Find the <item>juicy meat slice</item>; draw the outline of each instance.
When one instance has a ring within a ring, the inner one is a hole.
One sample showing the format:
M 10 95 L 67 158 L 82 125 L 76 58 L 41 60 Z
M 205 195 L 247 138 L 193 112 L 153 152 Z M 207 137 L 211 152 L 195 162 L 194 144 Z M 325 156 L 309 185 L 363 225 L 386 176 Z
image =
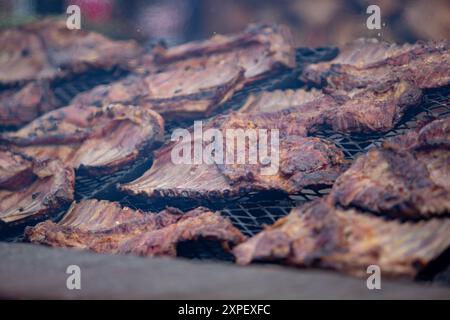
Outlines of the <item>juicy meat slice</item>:
M 29 122 L 48 111 L 55 109 L 58 105 L 57 101 L 47 84 L 39 82 L 31 82 L 22 87 L 16 87 L 0 91 L 0 126 L 13 126 L 15 127 L 23 125 Z
M 322 199 L 318 199 L 301 207 L 294 208 L 289 215 L 280 219 L 274 224 L 250 239 L 234 248 L 233 252 L 239 264 L 247 264 L 253 261 L 266 261 L 275 260 L 298 267 L 318 267 L 337 270 L 357 276 L 363 277 L 367 276 L 366 270 L 369 265 L 378 265 L 382 271 L 383 275 L 391 277 L 413 277 L 432 260 L 436 258 L 450 246 L 450 219 L 434 219 L 426 221 L 403 223 L 396 221 L 387 221 L 379 217 L 363 214 L 354 210 L 343 210 L 335 208 Z
M 436 42 L 432 41 L 401 45 L 391 44 L 373 39 L 360 39 L 344 47 L 338 57 L 331 61 L 308 66 L 301 76 L 302 80 L 321 84 L 326 83 L 330 86 L 338 89 L 349 90 L 356 88 L 360 88 L 398 78 L 411 82 L 420 89 L 435 88 L 445 86 L 450 83 L 450 74 L 448 68 L 450 61 L 450 41 L 444 41 Z
M 260 78 L 281 67 L 294 68 L 296 64 L 295 61 L 295 51 L 292 34 L 286 26 L 280 25 L 266 26 L 268 25 L 251 25 L 247 29 L 240 33 L 229 35 L 216 35 L 207 40 L 190 42 L 190 43 L 167 49 L 162 47 L 157 47 L 153 49 L 155 63 L 159 68 L 168 69 L 183 69 L 187 67 L 198 66 L 212 66 L 220 64 L 236 64 L 244 69 L 246 82 L 250 82 Z
M 137 158 L 140 152 L 156 147 L 163 141 L 164 124 L 162 118 L 155 112 L 135 107 L 120 105 L 112 105 L 99 108 L 92 106 L 78 106 L 72 105 L 48 113 L 32 122 L 17 132 L 6 133 L 1 137 L 7 144 L 25 154 L 37 158 L 57 158 L 61 160 L 67 165 L 77 169 L 82 167 L 93 174 L 116 171 Z
M 235 245 L 245 240 L 245 236 L 231 224 L 229 220 L 204 208 L 200 207 L 185 213 L 173 208 L 169 208 L 157 213 L 146 213 L 121 206 L 117 203 L 92 199 L 73 204 L 65 216 L 58 224 L 48 220 L 24 231 L 29 241 L 56 247 L 63 247 L 79 249 L 86 249 L 101 253 L 118 254 L 133 254 L 143 256 L 177 256 L 177 244 L 186 241 L 205 239 L 219 241 L 226 250 Z
M 197 198 L 238 195 L 247 191 L 276 190 L 294 194 L 309 186 L 331 185 L 347 164 L 341 151 L 329 141 L 318 138 L 300 137 L 306 131 L 302 126 L 302 119 L 295 114 L 274 114 L 246 115 L 233 113 L 227 116 L 217 117 L 210 122 L 205 130 L 216 129 L 221 135 L 223 144 L 214 151 L 218 154 L 223 154 L 222 158 L 210 157 L 204 152 L 200 162 L 193 157 L 183 161 L 174 160 L 180 154 L 189 155 L 198 146 L 202 146 L 206 151 L 211 145 L 208 141 L 194 135 L 193 139 L 184 138 L 179 141 L 167 144 L 157 153 L 152 167 L 142 177 L 121 186 L 122 190 L 134 194 L 139 194 L 150 197 L 157 195 L 179 197 L 192 197 Z M 232 135 L 236 134 L 241 137 L 253 136 L 260 142 L 244 140 L 244 145 L 231 144 Z M 227 152 L 237 153 L 230 164 L 226 164 Z M 266 135 L 258 133 L 257 129 L 265 129 Z M 279 130 L 278 137 L 272 134 L 273 129 Z M 257 131 L 246 131 L 253 128 Z M 264 152 L 264 141 L 267 148 Z M 277 141 L 279 146 L 277 151 L 276 145 Z M 242 156 L 243 161 L 237 159 Z M 257 161 L 251 162 L 251 158 Z
M 267 113 L 279 110 L 290 110 L 285 112 L 298 113 L 298 117 L 303 119 L 304 126 L 310 133 L 319 130 L 324 124 L 329 126 L 336 132 L 370 132 L 387 131 L 393 128 L 404 113 L 421 101 L 422 92 L 409 82 L 395 80 L 361 89 L 354 89 L 350 92 L 344 91 L 333 91 L 327 94 L 317 90 L 307 91 L 302 89 L 281 91 L 264 92 L 259 95 L 249 97 L 239 112 L 255 114 L 260 112 Z
M 46 19 L 0 32 L 0 40 L 3 45 L 0 50 L 0 54 L 3 58 L 0 63 L 0 83 L 13 83 L 24 82 L 35 79 L 51 79 L 69 76 L 75 73 L 80 73 L 92 68 L 104 69 L 108 70 L 114 67 L 129 68 L 133 67 L 133 62 L 143 53 L 143 49 L 138 46 L 135 41 L 113 41 L 99 34 L 82 30 L 69 30 L 64 21 Z
M 437 120 L 417 131 L 412 131 L 405 136 L 386 143 L 381 149 L 373 149 L 365 155 L 358 157 L 352 166 L 338 178 L 331 191 L 330 198 L 336 204 L 346 208 L 353 207 L 388 216 L 418 219 L 450 214 L 450 152 L 449 146 L 450 118 Z
M 243 81 L 243 69 L 233 64 L 221 64 L 213 67 L 205 67 L 170 70 L 145 76 L 131 76 L 111 84 L 98 86 L 91 90 L 78 95 L 73 99 L 72 104 L 91 105 L 106 105 L 113 103 L 135 104 L 142 107 L 151 109 L 159 113 L 166 119 L 177 119 L 194 118 L 209 115 L 220 103 L 229 99 L 234 92 L 242 87 Z
M 0 221 L 8 225 L 19 224 L 27 221 L 58 212 L 64 205 L 68 204 L 73 200 L 74 186 L 74 173 L 72 168 L 63 165 L 59 160 L 50 159 L 43 161 L 32 160 L 21 155 L 10 151 L 0 151 Z

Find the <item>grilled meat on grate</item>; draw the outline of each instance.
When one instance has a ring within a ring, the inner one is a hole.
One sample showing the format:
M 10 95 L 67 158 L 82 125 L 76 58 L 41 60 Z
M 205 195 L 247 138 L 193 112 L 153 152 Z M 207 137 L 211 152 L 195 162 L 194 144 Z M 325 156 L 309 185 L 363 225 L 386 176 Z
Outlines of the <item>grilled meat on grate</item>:
M 242 87 L 243 81 L 243 70 L 235 65 L 221 64 L 211 68 L 205 67 L 170 70 L 166 72 L 152 74 L 145 76 L 133 75 L 111 84 L 98 86 L 93 89 L 78 95 L 72 100 L 72 104 L 89 105 L 106 105 L 113 103 L 133 104 L 156 111 L 166 119 L 181 119 L 207 116 L 222 102 L 229 99 L 234 92 Z
M 378 214 L 403 218 L 428 218 L 434 216 L 450 214 L 450 117 L 434 121 L 419 130 L 409 132 L 405 135 L 386 142 L 382 148 L 370 150 L 367 154 L 359 156 L 352 166 L 338 178 L 331 191 L 330 197 L 334 203 L 346 208 L 356 208 L 369 211 Z
M 162 255 L 177 256 L 177 244 L 182 242 L 203 239 L 218 241 L 227 250 L 232 246 L 244 241 L 245 237 L 232 225 L 230 221 L 219 214 L 200 207 L 185 213 L 173 208 L 168 208 L 158 213 L 145 213 L 138 210 L 136 211 L 113 202 L 93 200 L 86 200 L 79 203 L 74 203 L 65 216 L 58 224 L 49 220 L 27 229 L 25 233 L 29 241 L 56 247 L 64 247 L 91 250 L 97 252 L 115 254 L 133 254 L 143 256 L 158 256 Z
M 63 165 L 59 160 L 53 160 L 37 161 L 26 157 L 20 154 L 2 149 L 0 152 L 0 221 L 6 224 L 11 225 L 20 223 L 57 212 L 66 204 L 70 203 L 73 199 L 74 187 L 74 173 L 72 168 Z
M 237 151 L 240 156 L 244 155 L 246 160 L 239 162 L 236 156 L 230 164 L 212 159 L 209 164 L 204 160 L 200 163 L 174 163 L 173 154 L 181 150 L 195 149 L 195 144 L 201 145 L 206 144 L 201 138 L 195 137 L 188 141 L 172 142 L 161 148 L 155 156 L 154 164 L 144 175 L 134 181 L 121 186 L 122 190 L 134 194 L 140 194 L 151 197 L 155 195 L 181 197 L 191 197 L 198 198 L 233 195 L 237 195 L 243 192 L 262 190 L 276 190 L 288 193 L 296 193 L 308 186 L 331 185 L 347 165 L 342 152 L 332 143 L 324 139 L 304 137 L 306 131 L 303 125 L 304 118 L 296 114 L 278 113 L 255 115 L 245 115 L 237 113 L 233 113 L 227 116 L 216 117 L 208 124 L 208 128 L 219 129 L 225 139 L 230 130 L 242 130 L 242 132 L 233 131 L 242 137 L 250 133 L 246 129 L 279 129 L 279 163 L 264 163 L 261 154 L 262 145 L 244 140 L 244 150 L 239 150 L 237 144 L 235 148 L 231 148 L 230 141 L 223 140 L 223 153 L 225 158 L 227 149 L 231 152 Z M 267 158 L 271 155 L 270 150 L 275 142 L 260 134 L 253 137 L 267 142 Z M 274 172 L 268 172 L 271 165 L 278 165 Z M 252 155 L 255 160 L 258 156 L 260 160 L 253 163 L 249 162 Z
M 47 113 L 16 132 L 4 133 L 1 138 L 11 147 L 16 149 L 23 153 L 36 158 L 57 158 L 73 168 L 84 168 L 92 174 L 98 174 L 116 171 L 137 158 L 140 151 L 148 151 L 157 146 L 163 141 L 164 125 L 162 118 L 156 113 L 152 111 L 123 105 L 112 105 L 101 108 L 90 106 L 76 106 L 72 105 Z
M 279 110 L 285 110 L 292 113 L 298 113 L 298 118 L 303 117 L 308 131 L 313 132 L 318 130 L 325 125 L 329 126 L 336 132 L 382 132 L 391 130 L 405 112 L 420 102 L 422 95 L 421 91 L 407 81 L 389 81 L 384 83 L 367 87 L 363 89 L 355 89 L 349 92 L 345 91 L 334 91 L 329 94 L 316 90 L 308 91 L 302 89 L 281 91 L 265 92 L 255 96 L 250 96 L 239 112 L 247 113 L 272 112 Z
M 247 264 L 253 261 L 280 261 L 287 264 L 302 267 L 318 267 L 336 270 L 362 277 L 367 277 L 367 267 L 371 265 L 378 265 L 383 275 L 391 277 L 414 277 L 424 266 L 444 252 L 450 244 L 450 219 L 434 219 L 426 221 L 402 223 L 397 221 L 386 221 L 379 217 L 367 215 L 352 209 L 348 210 L 338 209 L 329 204 L 323 199 L 319 199 L 300 207 L 294 208 L 289 215 L 280 219 L 274 224 L 252 238 L 234 248 L 233 252 L 239 264 Z
M 239 34 L 224 36 L 216 36 L 207 41 L 194 42 L 168 49 L 158 47 L 153 49 L 152 64 L 145 66 L 140 66 L 150 74 L 133 75 L 110 85 L 102 85 L 75 97 L 72 103 L 76 104 L 103 105 L 111 103 L 119 103 L 134 104 L 154 110 L 161 114 L 165 119 L 177 119 L 196 118 L 208 116 L 223 102 L 227 100 L 246 83 L 250 82 L 265 76 L 283 66 L 290 68 L 295 67 L 295 52 L 289 31 L 283 26 L 258 26 L 249 29 Z
M 245 70 L 245 75 L 246 83 L 256 80 L 282 67 L 293 68 L 296 66 L 295 59 L 295 50 L 292 36 L 290 31 L 286 26 L 280 25 L 253 25 L 240 33 L 228 35 L 216 35 L 207 40 L 201 41 L 195 41 L 175 47 L 167 49 L 163 47 L 155 47 L 152 52 L 154 56 L 154 65 L 161 70 L 205 67 L 209 69 L 222 64 L 229 65 L 234 63 Z
M 450 73 L 448 67 L 450 63 L 450 41 L 432 41 L 401 45 L 391 44 L 373 39 L 359 39 L 349 44 L 343 48 L 337 58 L 329 62 L 324 62 L 306 67 L 301 77 L 302 80 L 320 84 L 327 83 L 330 87 L 349 91 L 355 88 L 361 88 L 395 79 L 401 79 L 410 82 L 420 89 L 443 87 L 450 83 Z
M 65 77 L 91 69 L 110 69 L 114 67 L 119 67 L 127 69 L 134 67 L 133 62 L 143 54 L 143 50 L 133 41 L 113 41 L 97 33 L 80 30 L 69 30 L 64 21 L 46 19 L 39 21 L 33 22 L 14 29 L 8 29 L 0 32 L 0 41 L 2 45 L 0 52 L 2 59 L 0 65 L 0 83 L 6 84 L 21 83 L 32 80 L 43 79 L 52 79 Z

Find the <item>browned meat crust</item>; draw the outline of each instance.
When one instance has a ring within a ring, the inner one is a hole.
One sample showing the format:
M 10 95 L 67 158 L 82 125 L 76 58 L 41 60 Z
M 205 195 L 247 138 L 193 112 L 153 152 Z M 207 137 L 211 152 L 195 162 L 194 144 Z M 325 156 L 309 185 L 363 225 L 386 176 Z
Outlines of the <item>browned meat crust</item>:
M 76 96 L 73 100 L 72 104 L 91 105 L 107 105 L 111 103 L 118 103 L 133 104 L 159 112 L 165 119 L 177 119 L 196 118 L 209 115 L 220 103 L 226 101 L 234 92 L 243 86 L 243 70 L 234 64 L 221 64 L 211 68 L 205 67 L 171 70 L 146 76 L 132 76 L 109 85 L 103 85 Z
M 177 246 L 180 242 L 204 239 L 219 241 L 226 250 L 246 239 L 230 222 L 219 214 L 200 207 L 185 213 L 173 208 L 169 208 L 158 213 L 145 213 L 138 210 L 136 211 L 113 202 L 93 200 L 86 200 L 77 204 L 73 203 L 65 217 L 58 223 L 46 221 L 26 230 L 26 236 L 29 241 L 56 247 L 63 247 L 79 249 L 86 249 L 101 253 L 120 254 L 133 254 L 143 256 L 177 256 Z
M 281 25 L 275 25 L 271 26 L 263 25 L 251 25 L 244 31 L 240 33 L 229 35 L 216 35 L 207 40 L 192 42 L 168 49 L 162 47 L 158 47 L 153 50 L 155 62 L 158 68 L 169 69 L 183 69 L 187 67 L 208 66 L 214 66 L 220 64 L 236 64 L 245 70 L 245 76 L 246 82 L 250 82 L 260 78 L 281 67 L 295 68 L 295 50 L 292 36 L 289 29 L 285 26 Z
M 409 82 L 395 80 L 361 89 L 355 89 L 349 92 L 345 91 L 333 91 L 328 94 L 316 90 L 306 91 L 302 89 L 281 91 L 265 92 L 257 96 L 250 96 L 240 111 L 244 113 L 272 112 L 280 110 L 289 110 L 304 118 L 305 127 L 311 132 L 318 130 L 325 125 L 330 126 L 335 132 L 372 132 L 387 131 L 393 128 L 405 112 L 419 103 L 422 96 L 421 91 Z
M 360 39 L 349 44 L 343 48 L 337 58 L 331 61 L 308 66 L 301 76 L 301 80 L 317 83 L 326 83 L 331 87 L 348 91 L 355 88 L 361 88 L 398 78 L 412 83 L 417 87 L 421 89 L 442 87 L 450 84 L 450 75 L 448 66 L 450 62 L 450 41 L 444 41 L 436 42 L 432 41 L 401 45 L 391 44 L 373 39 Z
M 247 264 L 253 261 L 280 261 L 287 264 L 300 267 L 318 267 L 337 270 L 354 275 L 363 277 L 367 276 L 366 270 L 369 265 L 378 265 L 383 275 L 391 277 L 414 277 L 428 263 L 439 256 L 450 244 L 450 219 L 435 219 L 413 223 L 401 223 L 397 221 L 386 221 L 379 217 L 362 214 L 354 210 L 339 210 L 320 199 L 300 207 L 294 208 L 288 216 L 279 219 L 276 223 L 247 241 L 234 248 L 233 252 L 239 264 Z
M 273 173 L 263 174 L 262 169 L 268 167 L 260 161 L 255 164 L 246 161 L 241 165 L 236 160 L 234 165 L 223 165 L 213 161 L 211 164 L 174 164 L 171 155 L 175 148 L 180 149 L 184 146 L 194 148 L 194 140 L 170 143 L 160 149 L 156 155 L 153 165 L 144 175 L 134 181 L 121 186 L 122 190 L 134 194 L 140 194 L 151 197 L 157 195 L 179 197 L 192 197 L 197 198 L 238 195 L 245 192 L 259 190 L 275 190 L 290 193 L 300 192 L 303 188 L 321 185 L 331 185 L 338 176 L 346 167 L 347 163 L 341 151 L 329 141 L 318 138 L 302 137 L 306 131 L 303 126 L 304 118 L 298 114 L 280 113 L 253 115 L 245 115 L 236 113 L 226 116 L 217 117 L 207 125 L 211 128 L 219 128 L 225 138 L 227 129 L 243 129 L 242 136 L 248 135 L 244 129 L 279 129 L 279 170 Z M 248 160 L 250 154 L 248 142 L 244 151 Z M 252 152 L 259 152 L 259 148 L 252 148 Z M 203 141 L 197 141 L 200 145 Z M 228 142 L 225 142 L 225 149 Z
M 55 109 L 58 105 L 56 100 L 47 83 L 37 82 L 32 82 L 22 87 L 16 87 L 0 91 L 0 126 L 11 126 L 15 127 L 23 125 L 29 122 L 48 111 Z
M 417 219 L 450 214 L 450 118 L 434 121 L 417 131 L 413 131 L 404 136 L 385 143 L 383 148 L 371 150 L 365 155 L 358 157 L 352 166 L 338 178 L 332 189 L 330 197 L 335 204 L 348 208 L 353 207 L 384 215 L 405 218 L 413 218 Z
M 72 105 L 48 113 L 32 122 L 17 132 L 6 133 L 1 137 L 8 145 L 27 155 L 38 158 L 57 158 L 63 161 L 66 165 L 76 168 L 82 167 L 93 174 L 115 171 L 137 158 L 140 151 L 149 150 L 159 145 L 163 141 L 164 125 L 162 118 L 155 112 L 134 107 L 119 105 L 112 105 L 101 108 L 90 106 L 76 106 Z
M 66 26 L 64 21 L 46 19 L 22 26 L 15 29 L 11 29 L 0 32 L 0 41 L 2 45 L 0 56 L 5 57 L 0 64 L 0 83 L 21 83 L 32 80 L 41 79 L 51 79 L 65 77 L 77 73 L 83 72 L 90 68 L 109 69 L 118 66 L 124 68 L 131 68 L 134 61 L 143 53 L 143 49 L 138 46 L 134 41 L 112 41 L 97 33 L 80 30 L 69 30 Z
M 63 206 L 69 203 L 73 200 L 74 187 L 74 174 L 73 169 L 65 166 L 58 160 L 36 161 L 10 151 L 0 150 L 0 222 L 11 225 L 16 224 L 40 217 L 49 215 L 58 211 Z

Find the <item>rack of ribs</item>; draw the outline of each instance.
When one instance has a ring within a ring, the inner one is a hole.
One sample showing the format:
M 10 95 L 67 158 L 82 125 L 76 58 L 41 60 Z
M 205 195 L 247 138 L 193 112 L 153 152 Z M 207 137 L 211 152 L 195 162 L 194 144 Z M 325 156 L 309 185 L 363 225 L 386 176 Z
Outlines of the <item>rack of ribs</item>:
M 349 91 L 356 88 L 361 88 L 391 80 L 399 79 L 410 82 L 419 89 L 425 89 L 443 87 L 450 83 L 449 65 L 450 61 L 450 41 L 431 41 L 400 45 L 392 44 L 374 39 L 358 39 L 344 47 L 336 58 L 331 61 L 307 66 L 300 77 L 304 81 L 319 84 L 326 84 L 332 88 Z
M 384 132 L 393 128 L 401 118 L 404 113 L 420 103 L 422 96 L 422 91 L 406 81 L 390 81 L 377 85 L 372 85 L 362 89 L 354 89 L 350 92 L 338 90 L 327 93 L 315 89 L 308 91 L 303 89 L 291 90 L 278 90 L 270 92 L 264 92 L 249 97 L 239 112 L 251 114 L 266 113 L 282 110 L 287 110 L 297 113 L 307 119 L 314 115 L 315 121 L 310 122 L 308 130 L 312 133 L 326 126 L 331 128 L 336 132 L 346 133 L 373 132 Z
M 367 154 L 359 156 L 348 170 L 341 175 L 335 183 L 329 196 L 334 204 L 346 208 L 355 208 L 386 216 L 397 217 L 404 219 L 423 219 L 450 214 L 450 117 L 444 119 L 436 120 L 417 130 L 413 130 L 402 136 L 386 141 L 381 148 L 370 150 Z
M 65 205 L 73 202 L 74 186 L 75 179 L 73 169 L 62 164 L 61 161 L 52 159 L 43 161 L 38 161 L 12 151 L 1 149 L 0 150 L 0 223 L 8 225 L 15 225 L 47 216 L 58 212 Z
M 229 35 L 218 35 L 204 41 L 188 43 L 180 46 L 168 49 L 159 46 L 153 49 L 149 64 L 141 66 L 145 71 L 109 85 L 103 85 L 74 97 L 73 104 L 104 105 L 115 103 L 134 104 L 143 107 L 149 108 L 158 112 L 167 120 L 197 118 L 208 116 L 222 103 L 228 100 L 237 90 L 241 89 L 244 85 L 271 74 L 281 68 L 295 68 L 295 52 L 290 33 L 284 26 L 254 26 L 240 33 Z
M 185 149 L 193 150 L 195 144 L 207 144 L 200 138 L 195 136 L 192 140 L 166 143 L 157 153 L 152 167 L 139 178 L 120 187 L 124 191 L 136 195 L 143 195 L 148 197 L 157 196 L 190 197 L 196 198 L 234 196 L 245 192 L 256 191 L 274 190 L 289 193 L 297 193 L 306 187 L 331 185 L 343 170 L 347 167 L 347 163 L 342 152 L 331 142 L 324 139 L 308 137 L 305 136 L 308 119 L 296 113 L 281 112 L 276 113 L 253 115 L 246 115 L 238 113 L 213 118 L 205 127 L 214 128 L 222 132 L 225 139 L 228 130 L 243 130 L 235 131 L 245 138 L 248 133 L 247 129 L 279 130 L 279 156 L 278 171 L 268 174 L 262 173 L 263 169 L 271 165 L 262 161 L 255 163 L 247 161 L 252 156 L 261 158 L 261 145 L 246 143 L 242 151 L 247 160 L 242 163 L 235 161 L 229 163 L 216 161 L 197 163 L 173 163 L 173 154 Z M 224 150 L 230 141 L 223 140 Z M 263 139 L 261 135 L 254 138 Z
M 91 250 L 95 252 L 113 254 L 132 254 L 142 256 L 177 256 L 177 244 L 186 241 L 193 241 L 203 239 L 211 240 L 220 242 L 225 250 L 245 240 L 245 236 L 226 218 L 205 208 L 200 207 L 185 213 L 177 209 L 168 208 L 158 213 L 144 212 L 126 207 L 121 207 L 118 203 L 92 199 L 73 204 L 60 222 L 45 221 L 33 227 L 28 227 L 25 232 L 28 241 L 47 245 L 49 246 Z
M 79 106 L 71 105 L 50 112 L 36 119 L 18 131 L 4 133 L 0 138 L 8 146 L 29 156 L 41 159 L 54 158 L 60 159 L 63 163 L 76 169 L 83 168 L 92 175 L 114 172 L 135 160 L 143 152 L 149 152 L 162 143 L 164 132 L 164 121 L 156 112 L 135 107 L 120 105 L 111 105 L 100 108 L 93 106 Z
M 300 207 L 294 208 L 289 215 L 280 219 L 274 224 L 248 240 L 234 248 L 233 252 L 238 264 L 247 264 L 253 261 L 279 261 L 286 264 L 298 267 L 317 267 L 336 270 L 360 277 L 366 277 L 368 265 L 379 265 L 383 276 L 412 278 L 416 276 L 427 264 L 445 251 L 450 246 L 450 219 L 432 219 L 427 221 L 411 222 L 387 221 L 380 217 L 365 214 L 354 209 L 340 209 L 332 206 L 325 199 L 319 199 Z

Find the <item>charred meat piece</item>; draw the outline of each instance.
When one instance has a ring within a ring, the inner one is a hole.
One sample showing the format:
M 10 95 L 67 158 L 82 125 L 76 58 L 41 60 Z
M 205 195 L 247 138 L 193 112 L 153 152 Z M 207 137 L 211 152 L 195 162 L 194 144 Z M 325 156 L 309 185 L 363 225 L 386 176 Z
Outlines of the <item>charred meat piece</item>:
M 158 68 L 167 69 L 183 69 L 190 67 L 207 66 L 207 68 L 213 67 L 222 64 L 236 64 L 244 69 L 246 82 L 250 82 L 265 76 L 269 73 L 282 67 L 295 68 L 295 50 L 292 36 L 289 29 L 285 26 L 280 26 L 252 25 L 244 31 L 240 33 L 229 35 L 216 35 L 208 40 L 193 42 L 167 49 L 162 47 L 157 47 L 153 49 L 155 64 Z
M 206 67 L 183 69 L 175 69 L 146 76 L 138 76 L 134 75 L 109 85 L 102 85 L 76 96 L 73 100 L 72 104 L 91 105 L 106 105 L 113 103 L 135 104 L 141 107 L 151 109 L 159 113 L 166 119 L 181 119 L 208 116 L 220 103 L 229 99 L 234 92 L 243 86 L 243 70 L 234 64 L 221 64 L 212 68 Z
M 349 91 L 336 91 L 331 94 L 336 101 L 337 107 L 325 110 L 325 124 L 329 125 L 334 131 L 341 132 L 385 132 L 392 129 L 406 112 L 421 102 L 422 92 L 409 82 L 393 80 L 379 84 L 370 86 L 364 89 Z
M 112 105 L 101 108 L 90 106 L 76 106 L 72 105 L 48 113 L 32 122 L 17 132 L 3 134 L 2 139 L 10 146 L 29 156 L 40 158 L 57 158 L 61 160 L 67 165 L 77 169 L 82 167 L 92 174 L 113 172 L 136 159 L 140 152 L 147 151 L 159 145 L 163 139 L 164 124 L 162 118 L 155 112 L 135 107 L 120 105 Z
M 145 196 L 190 197 L 196 198 L 232 196 L 251 191 L 274 190 L 290 193 L 296 193 L 309 186 L 331 185 L 337 177 L 346 167 L 343 153 L 329 141 L 318 138 L 301 137 L 305 132 L 301 119 L 295 115 L 279 113 L 275 114 L 247 115 L 234 113 L 229 115 L 215 118 L 207 125 L 206 136 L 209 129 L 214 129 L 216 142 L 212 143 L 204 137 L 199 137 L 193 132 L 193 138 L 183 138 L 176 142 L 169 143 L 159 150 L 152 167 L 142 176 L 134 181 L 121 186 L 122 190 L 136 195 L 141 194 Z M 190 157 L 198 146 L 204 149 L 200 159 Z M 180 154 L 184 155 L 182 160 L 177 160 Z M 214 151 L 209 154 L 207 150 Z
M 41 115 L 56 108 L 58 104 L 47 84 L 40 82 L 31 82 L 22 87 L 16 87 L 0 91 L 0 126 L 8 126 L 15 127 L 23 125 L 31 121 Z
M 449 139 L 450 117 L 442 120 L 436 120 L 418 131 L 414 131 L 402 137 L 386 143 L 383 148 L 370 150 L 366 155 L 359 156 L 352 166 L 339 177 L 332 189 L 330 197 L 334 204 L 344 207 L 354 207 L 375 213 L 393 217 L 420 219 L 443 215 L 450 213 L 450 158 Z
M 435 88 L 445 86 L 450 83 L 450 75 L 448 66 L 450 61 L 449 41 L 431 42 L 420 42 L 413 44 L 397 45 L 378 41 L 374 39 L 360 39 L 344 47 L 338 57 L 331 61 L 308 66 L 301 76 L 302 80 L 320 84 L 326 83 L 331 87 L 348 91 L 355 88 L 361 88 L 398 78 L 412 83 L 420 89 Z
M 13 29 L 5 30 L 0 33 L 0 40 L 3 45 L 0 51 L 2 58 L 0 64 L 0 82 L 5 84 L 12 83 L 21 83 L 36 79 L 51 79 L 64 77 L 83 72 L 89 69 L 110 69 L 114 67 L 131 68 L 134 61 L 144 52 L 134 41 L 112 41 L 97 33 L 80 30 L 69 30 L 64 21 L 46 19 Z
M 318 267 L 336 270 L 360 277 L 367 276 L 366 270 L 369 265 L 378 265 L 382 271 L 383 275 L 391 277 L 415 277 L 419 271 L 431 261 L 436 258 L 450 246 L 450 219 L 434 219 L 427 221 L 403 223 L 396 221 L 386 221 L 379 217 L 363 214 L 354 210 L 343 210 L 335 208 L 322 199 L 318 199 L 301 207 L 294 208 L 289 215 L 280 219 L 274 224 L 250 239 L 234 248 L 233 252 L 239 264 L 247 264 L 253 261 L 280 261 L 287 264 L 299 267 Z
M 88 200 L 77 203 L 73 203 L 67 214 L 58 224 L 49 220 L 27 229 L 25 233 L 29 241 L 56 247 L 62 247 L 80 249 L 86 249 L 101 253 L 118 254 L 133 254 L 143 256 L 177 256 L 177 243 L 202 239 L 214 240 L 220 242 L 226 250 L 246 239 L 241 232 L 232 225 L 230 221 L 219 214 L 200 207 L 185 213 L 173 208 L 169 208 L 158 213 L 145 213 L 138 210 L 136 211 L 113 202 L 93 200 Z
M 36 161 L 13 152 L 4 150 L 0 150 L 0 221 L 8 225 L 19 224 L 58 212 L 63 206 L 68 204 L 73 200 L 74 186 L 74 173 L 72 168 L 64 166 L 59 160 L 54 160 Z
M 393 80 L 377 85 L 373 85 L 363 89 L 354 89 L 350 92 L 344 91 L 334 91 L 328 94 L 316 90 L 306 91 L 302 89 L 281 91 L 264 92 L 256 96 L 250 96 L 240 111 L 244 113 L 273 112 L 277 110 L 284 110 L 291 113 L 298 113 L 298 117 L 303 119 L 305 126 L 311 133 L 325 125 L 329 126 L 336 132 L 370 132 L 387 131 L 393 128 L 405 112 L 420 102 L 422 96 L 421 91 L 409 82 Z

